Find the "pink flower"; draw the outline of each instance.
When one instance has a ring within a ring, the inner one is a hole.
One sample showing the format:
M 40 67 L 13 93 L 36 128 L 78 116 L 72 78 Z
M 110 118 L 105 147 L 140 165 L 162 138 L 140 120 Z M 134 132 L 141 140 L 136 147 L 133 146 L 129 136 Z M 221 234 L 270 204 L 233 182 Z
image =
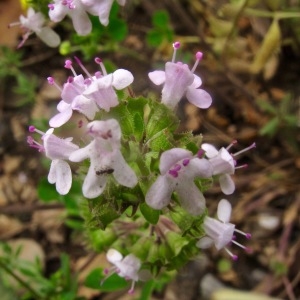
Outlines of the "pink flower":
M 230 203 L 226 199 L 222 199 L 219 203 L 217 212 L 218 220 L 210 217 L 205 216 L 203 227 L 204 225 L 204 230 L 207 236 L 203 237 L 197 242 L 196 246 L 202 249 L 208 248 L 214 244 L 217 250 L 223 249 L 224 248 L 234 261 L 238 259 L 237 255 L 232 254 L 226 247 L 229 243 L 233 243 L 246 250 L 250 250 L 249 249 L 235 241 L 234 231 L 244 235 L 247 239 L 251 238 L 251 233 L 245 233 L 235 228 L 235 224 L 229 223 L 232 208 Z
M 195 177 L 208 178 L 212 176 L 212 169 L 208 160 L 195 157 L 193 155 L 190 151 L 178 148 L 173 148 L 162 153 L 159 168 L 161 173 L 147 192 L 145 200 L 149 206 L 155 209 L 161 209 L 165 207 L 170 203 L 173 191 L 177 193 L 180 203 L 184 209 L 193 215 L 197 215 L 203 213 L 205 208 L 205 199 L 202 193 L 194 182 Z
M 85 147 L 73 152 L 70 156 L 69 159 L 74 162 L 79 162 L 88 158 L 90 159 L 90 166 L 84 181 L 82 189 L 84 196 L 91 199 L 97 197 L 103 193 L 109 175 L 112 174 L 116 181 L 121 185 L 132 188 L 137 184 L 138 180 L 135 173 L 125 161 L 120 150 L 121 144 L 120 140 L 121 138 L 121 130 L 118 122 L 114 119 L 110 119 L 105 121 L 93 121 L 87 125 L 88 132 L 94 139 Z
M 32 33 L 34 33 L 46 44 L 50 47 L 57 47 L 60 43 L 60 38 L 51 28 L 44 26 L 45 20 L 43 14 L 39 12 L 35 12 L 33 8 L 29 7 L 27 11 L 27 17 L 20 15 L 20 22 L 13 23 L 9 25 L 9 27 L 13 26 L 20 25 L 24 31 L 23 38 L 18 47 L 18 48 L 22 47 L 25 42 Z
M 200 108 L 204 109 L 210 107 L 212 100 L 211 96 L 207 92 L 202 89 L 199 89 L 202 83 L 201 78 L 193 73 L 197 66 L 203 55 L 200 51 L 196 53 L 196 62 L 191 71 L 187 65 L 180 62 L 175 63 L 175 57 L 176 51 L 180 46 L 180 42 L 175 42 L 173 45 L 174 51 L 173 58 L 171 62 L 167 62 L 165 67 L 165 71 L 154 71 L 149 73 L 148 75 L 150 79 L 154 84 L 159 85 L 164 84 L 162 91 L 162 103 L 173 109 L 176 106 L 183 96 L 186 96 L 187 100 L 191 103 Z
M 29 126 L 29 132 L 36 132 L 42 134 L 43 145 L 42 145 L 35 141 L 30 137 L 28 137 L 27 141 L 30 146 L 37 149 L 41 152 L 45 152 L 45 154 L 48 158 L 52 160 L 48 176 L 48 181 L 52 184 L 56 184 L 56 189 L 59 194 L 64 195 L 68 193 L 71 187 L 72 183 L 72 174 L 71 169 L 69 165 L 66 161 L 71 153 L 78 149 L 79 147 L 71 142 L 72 138 L 63 139 L 59 138 L 53 134 L 54 129 L 52 128 L 45 133 L 38 130 L 33 126 Z

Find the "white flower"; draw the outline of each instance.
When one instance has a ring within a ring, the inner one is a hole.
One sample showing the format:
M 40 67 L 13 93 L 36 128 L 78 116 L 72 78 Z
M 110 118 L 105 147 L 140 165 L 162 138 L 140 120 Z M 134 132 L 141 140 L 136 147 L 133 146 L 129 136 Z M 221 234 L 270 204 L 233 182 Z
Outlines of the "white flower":
M 100 58 L 96 58 L 95 60 L 101 67 L 102 71 L 102 75 L 95 76 L 88 87 L 84 93 L 84 95 L 94 100 L 100 108 L 106 110 L 104 111 L 109 111 L 111 107 L 115 107 L 119 104 L 118 100 L 117 95 L 114 89 L 121 90 L 128 86 L 133 82 L 134 78 L 131 72 L 127 70 L 123 69 L 119 69 L 115 71 L 111 74 L 107 74 L 106 70 Z
M 233 239 L 235 239 L 234 232 L 242 233 L 247 239 L 251 238 L 251 233 L 245 233 L 235 228 L 235 225 L 229 222 L 232 208 L 230 203 L 226 199 L 222 199 L 219 203 L 217 213 L 218 220 L 210 217 L 205 217 L 203 226 L 205 232 L 207 236 L 203 237 L 197 242 L 196 246 L 203 249 L 209 248 L 210 246 L 214 244 L 217 250 L 224 248 L 233 260 L 237 260 L 238 256 L 233 254 L 225 247 L 231 242 L 237 245 L 246 250 L 248 250 L 246 247 L 238 243 Z
M 184 95 L 186 96 L 188 101 L 198 107 L 204 109 L 209 107 L 212 103 L 212 99 L 210 95 L 204 90 L 198 88 L 201 86 L 202 82 L 201 78 L 193 73 L 197 67 L 198 63 L 202 58 L 203 54 L 200 52 L 196 52 L 196 62 L 191 71 L 187 65 L 180 62 L 175 63 L 175 55 L 176 51 L 180 46 L 180 42 L 176 42 L 173 44 L 174 52 L 172 62 L 167 62 L 165 67 L 165 71 L 154 71 L 149 73 L 148 75 L 150 79 L 154 84 L 159 85 L 164 84 L 162 91 L 162 103 L 173 109 L 178 103 Z
M 147 192 L 145 200 L 149 206 L 155 209 L 161 209 L 167 206 L 170 202 L 172 193 L 175 191 L 183 208 L 193 215 L 197 215 L 203 213 L 205 207 L 205 198 L 194 182 L 195 177 L 207 178 L 212 176 L 212 170 L 211 165 L 208 160 L 195 157 L 193 155 L 190 151 L 178 148 L 173 148 L 162 153 L 159 167 L 161 174 Z
M 108 261 L 114 265 L 112 268 L 105 270 L 106 276 L 102 282 L 110 276 L 116 272 L 119 276 L 132 281 L 131 289 L 127 292 L 133 295 L 135 283 L 140 280 L 145 281 L 150 279 L 150 273 L 145 270 L 140 270 L 141 266 L 141 262 L 137 257 L 132 254 L 127 255 L 123 259 L 123 255 L 118 251 L 114 249 L 109 249 L 106 256 Z
M 86 6 L 89 13 L 95 16 L 99 16 L 99 20 L 102 25 L 107 26 L 109 22 L 109 17 L 111 8 L 114 1 L 115 0 L 82 0 L 82 1 Z M 117 0 L 118 4 L 124 6 L 126 1 L 127 0 Z
M 137 184 L 137 177 L 133 170 L 129 166 L 124 159 L 120 150 L 121 145 L 120 141 L 121 137 L 121 130 L 118 122 L 114 119 L 110 119 L 105 121 L 96 121 L 90 122 L 87 126 L 89 134 L 94 138 L 90 144 L 83 148 L 73 152 L 69 158 L 71 161 L 78 162 L 88 158 L 90 159 L 90 166 L 82 188 L 84 196 L 88 198 L 95 198 L 100 195 L 104 191 L 106 184 L 108 175 L 112 174 L 116 181 L 121 185 L 132 188 Z
M 20 25 L 24 31 L 23 39 L 18 46 L 19 49 L 25 42 L 28 38 L 30 34 L 34 33 L 46 44 L 50 47 L 57 47 L 60 43 L 60 38 L 51 28 L 44 26 L 45 20 L 43 14 L 39 12 L 35 12 L 33 8 L 29 7 L 27 11 L 27 17 L 23 16 L 22 14 L 20 17 L 20 22 L 18 22 L 10 24 L 10 26 Z
M 54 3 L 48 4 L 49 10 L 49 15 L 50 19 L 54 22 L 61 22 L 67 14 L 72 20 L 75 31 L 80 35 L 84 36 L 90 33 L 92 29 L 92 24 L 86 11 L 87 9 L 85 5 L 83 4 L 81 0 L 54 0 Z
M 44 133 L 34 128 L 34 126 L 30 126 L 29 131 L 32 132 L 37 132 L 42 134 L 43 146 L 36 142 L 30 137 L 27 140 L 30 146 L 36 148 L 40 151 L 43 151 L 48 158 L 52 160 L 48 176 L 48 181 L 52 184 L 56 184 L 56 189 L 59 194 L 64 195 L 68 193 L 71 187 L 72 183 L 72 174 L 71 169 L 69 165 L 66 161 L 71 153 L 78 149 L 79 147 L 71 142 L 73 138 L 63 139 L 59 138 L 53 134 L 54 128 L 49 129 L 46 133 Z
M 255 143 L 244 149 L 236 153 L 232 154 L 227 151 L 237 142 L 234 141 L 226 148 L 223 147 L 218 151 L 213 145 L 205 143 L 200 146 L 205 152 L 205 154 L 208 158 L 212 166 L 213 170 L 213 175 L 218 176 L 221 189 L 224 194 L 228 195 L 232 194 L 235 190 L 235 186 L 234 182 L 231 177 L 235 172 L 235 169 L 240 168 L 246 167 L 248 165 L 243 165 L 236 168 L 236 161 L 234 157 L 250 149 L 255 147 Z

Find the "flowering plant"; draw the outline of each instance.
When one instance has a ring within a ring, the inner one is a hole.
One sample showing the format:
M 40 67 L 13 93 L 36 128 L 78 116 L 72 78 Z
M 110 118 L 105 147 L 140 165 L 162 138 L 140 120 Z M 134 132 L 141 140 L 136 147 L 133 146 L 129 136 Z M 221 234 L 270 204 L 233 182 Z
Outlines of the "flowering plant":
M 173 45 L 174 53 L 171 61 L 165 64 L 165 70 L 150 71 L 148 75 L 154 85 L 163 85 L 160 99 L 134 95 L 130 86 L 134 80 L 134 76 L 129 70 L 121 69 L 108 73 L 101 59 L 95 57 L 95 63 L 101 68 L 92 75 L 78 57 L 74 57 L 75 65 L 71 59 L 67 59 L 64 66 L 71 74 L 61 87 L 53 77 L 48 77 L 48 83 L 60 91 L 60 100 L 57 105 L 57 112 L 49 121 L 49 128 L 45 133 L 33 126 L 29 127 L 30 135 L 27 140 L 29 145 L 45 155 L 51 162 L 48 178 L 49 184 L 55 184 L 56 191 L 61 195 L 68 195 L 75 181 L 80 183 L 82 193 L 80 200 L 80 215 L 84 218 L 87 238 L 96 251 L 107 251 L 107 260 L 115 266 L 107 270 L 105 280 L 109 280 L 109 275 L 116 273 L 121 277 L 133 281 L 128 293 L 133 293 L 135 283 L 140 280 L 144 281 L 156 276 L 163 270 L 177 270 L 201 249 L 214 244 L 217 250 L 225 249 L 233 259 L 238 259 L 226 248 L 230 242 L 241 245 L 234 240 L 233 232 L 240 232 L 229 221 L 232 206 L 226 199 L 221 200 L 218 207 L 218 220 L 208 216 L 205 193 L 218 179 L 223 193 L 227 195 L 234 193 L 235 186 L 231 177 L 237 168 L 235 158 L 240 152 L 233 154 L 228 151 L 232 145 L 218 150 L 213 146 L 202 142 L 202 135 L 179 131 L 180 121 L 176 113 L 179 102 L 185 98 L 199 109 L 208 109 L 214 101 L 209 93 L 201 88 L 202 80 L 196 73 L 198 65 L 203 58 L 203 52 L 195 53 L 196 62 L 192 68 L 182 62 L 175 62 L 180 43 L 176 41 Z M 48 6 L 51 21 L 59 22 L 67 15 L 71 16 L 76 33 L 83 35 L 88 34 L 91 29 L 91 22 L 87 14 L 97 15 L 103 25 L 107 25 L 112 0 L 90 1 L 83 0 L 65 1 L 56 0 Z M 28 19 L 20 18 L 24 27 L 40 35 L 43 18 L 29 9 Z M 56 135 L 60 128 L 68 125 L 80 127 L 84 132 L 82 136 L 62 138 Z M 35 141 L 32 136 L 35 132 L 41 135 L 42 143 Z M 53 40 L 47 40 L 48 45 L 54 45 Z M 54 39 L 54 32 L 46 36 Z M 125 5 L 125 1 L 119 0 L 119 5 Z M 253 148 L 254 144 L 242 151 Z M 249 238 L 251 234 L 244 234 Z

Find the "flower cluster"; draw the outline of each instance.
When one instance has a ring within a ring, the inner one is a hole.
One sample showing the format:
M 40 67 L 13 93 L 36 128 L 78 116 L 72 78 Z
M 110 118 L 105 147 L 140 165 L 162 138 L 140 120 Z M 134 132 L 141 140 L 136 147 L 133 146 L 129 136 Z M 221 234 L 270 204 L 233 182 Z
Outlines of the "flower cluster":
M 84 36 L 90 33 L 92 29 L 92 24 L 88 14 L 99 17 L 99 20 L 102 25 L 107 26 L 109 22 L 109 16 L 112 5 L 115 0 L 54 0 L 54 2 L 48 5 L 49 9 L 49 16 L 52 21 L 57 22 L 62 21 L 67 14 L 71 18 L 74 28 L 78 35 L 82 35 Z M 127 0 L 117 0 L 118 4 L 124 6 Z
M 124 100 L 119 100 L 118 91 L 130 86 L 135 79 L 129 70 L 120 69 L 108 74 L 100 58 L 96 58 L 95 62 L 101 69 L 92 75 L 76 56 L 75 61 L 82 70 L 82 74 L 77 74 L 71 60 L 65 60 L 65 66 L 72 74 L 61 87 L 53 77 L 48 77 L 48 82 L 60 91 L 61 99 L 57 106 L 57 113 L 49 121 L 50 128 L 44 133 L 32 126 L 29 127 L 29 132 L 41 134 L 42 143 L 37 142 L 29 135 L 28 144 L 43 153 L 52 161 L 48 177 L 49 182 L 56 185 L 57 192 L 63 195 L 68 193 L 72 184 L 72 167 L 88 159 L 89 167 L 80 169 L 86 171 L 82 186 L 82 192 L 85 198 L 92 199 L 99 198 L 108 202 L 111 196 L 107 188 L 110 182 L 118 200 L 126 202 L 127 197 L 122 198 L 123 192 L 128 196 L 133 188 L 134 203 L 145 205 L 152 211 L 160 210 L 162 214 L 170 212 L 180 206 L 193 219 L 205 214 L 206 202 L 202 186 L 202 182 L 218 179 L 223 193 L 227 195 L 234 193 L 235 186 L 231 177 L 237 169 L 247 165 L 237 166 L 236 156 L 254 147 L 255 143 L 239 152 L 233 154 L 228 151 L 237 141 L 232 142 L 228 147 L 218 150 L 210 144 L 193 142 L 194 147 L 193 151 L 182 142 L 174 137 L 165 143 L 160 140 L 161 147 L 152 148 L 150 140 L 154 140 L 162 134 L 164 139 L 168 139 L 166 132 L 171 129 L 159 126 L 165 123 L 154 116 L 157 109 L 163 108 L 164 112 L 174 115 L 174 111 L 180 100 L 184 97 L 199 108 L 208 108 L 212 102 L 211 96 L 200 87 L 202 83 L 201 78 L 194 74 L 197 66 L 203 55 L 200 51 L 196 53 L 196 63 L 192 69 L 181 62 L 175 62 L 175 56 L 180 44 L 175 41 L 173 60 L 165 64 L 165 71 L 153 71 L 148 74 L 154 84 L 163 84 L 161 102 L 153 105 L 153 100 L 128 97 Z M 197 247 L 204 249 L 214 244 L 217 250 L 225 249 L 234 259 L 238 258 L 228 250 L 227 245 L 233 243 L 248 249 L 235 241 L 234 232 L 240 232 L 250 239 L 250 235 L 236 229 L 234 224 L 229 223 L 232 205 L 224 198 L 218 205 L 218 220 L 207 216 L 202 221 L 206 236 L 198 240 Z M 115 266 L 106 271 L 106 278 L 115 273 L 124 278 L 133 281 L 129 293 L 133 292 L 135 282 L 144 279 L 141 260 L 132 253 L 124 257 L 116 250 L 112 249 L 107 252 L 107 259 Z M 102 6 L 93 2 L 75 0 L 70 2 L 56 1 L 52 11 L 60 14 L 60 18 L 67 13 L 74 17 L 79 14 L 77 21 L 86 19 L 87 3 L 91 11 Z M 85 123 L 85 136 L 80 139 L 82 146 L 71 138 L 62 139 L 54 135 L 54 130 L 71 121 L 74 113 L 79 113 L 87 122 L 81 121 L 81 126 Z M 123 122 L 131 124 L 126 135 L 122 131 Z M 146 158 L 149 153 L 156 159 L 155 163 L 147 163 Z M 179 236 L 168 233 L 169 238 L 177 240 Z M 131 114 L 124 115 L 130 108 L 134 110 Z M 140 138 L 135 137 L 135 131 L 139 132 Z M 143 107 L 139 101 L 146 101 Z

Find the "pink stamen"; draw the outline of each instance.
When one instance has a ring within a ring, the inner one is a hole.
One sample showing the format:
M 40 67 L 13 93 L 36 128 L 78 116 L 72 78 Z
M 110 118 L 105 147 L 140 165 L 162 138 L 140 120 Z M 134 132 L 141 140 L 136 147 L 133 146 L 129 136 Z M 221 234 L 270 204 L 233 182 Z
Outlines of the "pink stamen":
M 92 79 L 92 76 L 84 66 L 78 57 L 74 56 L 74 58 L 78 64 L 88 77 Z
M 197 153 L 197 157 L 199 158 L 203 158 L 205 154 L 205 151 L 203 149 L 199 149 Z
M 55 7 L 54 4 L 48 4 L 48 8 L 51 10 L 54 10 Z
M 88 87 L 92 82 L 93 81 L 89 78 L 88 78 L 84 80 L 84 85 L 85 83 Z
M 174 48 L 172 59 L 173 64 L 175 62 L 176 54 L 177 51 L 180 47 L 180 42 L 177 41 L 173 43 L 173 50 Z
M 72 65 L 72 61 L 70 60 L 66 60 L 65 63 L 64 67 L 67 69 L 70 69 L 72 72 L 74 76 L 78 76 L 77 75 Z
M 224 248 L 227 253 L 229 254 L 232 259 L 232 260 L 237 261 L 238 260 L 238 256 L 233 254 L 233 253 L 226 248 Z
M 32 133 L 35 132 L 35 127 L 36 126 L 30 125 L 28 129 L 28 131 Z
M 102 74 L 100 71 L 96 71 L 98 72 L 95 72 L 95 77 L 98 78 L 96 79 L 101 78 Z
M 6 26 L 9 28 L 16 26 L 20 26 L 22 24 L 19 22 L 13 22 L 9 24 Z
M 243 164 L 245 165 L 241 165 L 234 168 L 236 169 L 247 168 L 248 166 L 248 164 Z
M 62 88 L 56 83 L 53 77 L 48 77 L 47 80 L 50 85 L 54 85 L 58 90 L 62 92 Z
M 106 267 L 103 271 L 104 274 L 107 275 L 109 274 L 109 269 L 107 268 Z
M 189 164 L 190 160 L 191 159 L 184 159 L 182 162 L 183 166 L 187 166 Z
M 234 240 L 232 240 L 232 243 L 236 244 L 236 245 L 245 250 L 247 247 L 239 243 Z
M 240 151 L 233 154 L 231 155 L 236 156 L 251 149 L 256 147 L 256 143 L 254 143 L 244 149 Z
M 178 176 L 178 172 L 175 170 L 169 170 L 168 173 L 175 178 L 179 177 Z
M 105 67 L 102 61 L 98 56 L 97 58 L 96 56 L 95 61 L 99 66 L 100 64 L 100 67 L 104 76 L 108 75 L 107 74 L 106 68 Z
M 233 140 L 226 148 L 226 150 L 228 150 L 233 146 L 236 144 L 237 144 L 237 140 Z
M 68 83 L 73 83 L 74 81 L 74 77 L 70 76 L 69 76 L 67 80 Z
M 191 71 L 193 74 L 196 69 L 199 63 L 203 56 L 203 53 L 199 51 L 199 52 L 196 53 L 195 58 L 196 56 L 196 61 L 192 69 L 191 70 Z
M 134 292 L 135 282 L 133 279 L 131 286 L 132 287 L 128 290 L 128 294 L 132 295 Z

